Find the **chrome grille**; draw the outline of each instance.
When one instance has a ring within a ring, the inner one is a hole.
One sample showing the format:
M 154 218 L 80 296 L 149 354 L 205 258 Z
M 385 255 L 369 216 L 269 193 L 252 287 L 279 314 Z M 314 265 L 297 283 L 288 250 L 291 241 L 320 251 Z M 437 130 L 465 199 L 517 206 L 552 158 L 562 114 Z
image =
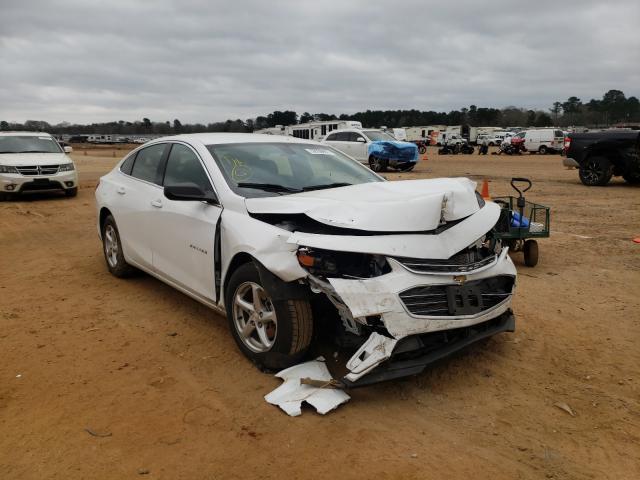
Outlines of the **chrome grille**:
M 20 174 L 26 176 L 49 175 L 53 175 L 58 173 L 59 165 L 47 165 L 43 166 L 20 166 L 16 167 L 16 168 Z
M 512 295 L 514 277 L 505 275 L 490 278 L 467 282 L 463 284 L 418 286 L 407 290 L 399 294 L 400 299 L 410 313 L 420 316 L 459 316 L 476 314 L 492 309 Z
M 464 273 L 473 271 L 490 264 L 495 261 L 496 255 L 487 249 L 472 247 L 462 251 L 445 260 L 435 259 L 424 259 L 401 257 L 394 258 L 412 272 L 419 273 Z

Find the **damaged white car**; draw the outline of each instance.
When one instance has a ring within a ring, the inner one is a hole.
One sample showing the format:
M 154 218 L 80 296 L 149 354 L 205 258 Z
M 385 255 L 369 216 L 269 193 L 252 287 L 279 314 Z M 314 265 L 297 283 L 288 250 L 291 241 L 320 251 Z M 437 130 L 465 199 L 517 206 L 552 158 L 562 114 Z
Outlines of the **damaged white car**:
M 297 138 L 249 134 L 198 134 L 161 138 L 133 151 L 101 180 L 96 192 L 99 231 L 108 268 L 115 276 L 127 276 L 137 267 L 209 306 L 226 313 L 233 336 L 243 353 L 262 368 L 281 369 L 301 361 L 316 339 L 329 338 L 350 354 L 341 382 L 347 386 L 357 386 L 417 373 L 430 363 L 483 338 L 515 328 L 510 308 L 517 273 L 504 247 L 490 235 L 500 216 L 500 207 L 479 197 L 472 181 L 462 178 L 388 182 L 356 161 L 329 146 Z

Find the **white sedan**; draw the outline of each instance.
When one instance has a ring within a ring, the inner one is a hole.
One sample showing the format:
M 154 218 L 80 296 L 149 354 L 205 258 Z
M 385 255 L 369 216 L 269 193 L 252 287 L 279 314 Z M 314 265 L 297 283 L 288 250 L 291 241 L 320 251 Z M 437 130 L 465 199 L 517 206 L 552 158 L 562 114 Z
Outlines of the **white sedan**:
M 271 369 L 285 368 L 301 360 L 316 337 L 333 338 L 351 354 L 343 384 L 360 385 L 419 372 L 429 363 L 490 335 L 515 329 L 510 306 L 517 273 L 504 247 L 489 234 L 501 215 L 499 206 L 478 196 L 474 183 L 466 179 L 443 179 L 388 182 L 362 165 L 329 146 L 302 139 L 252 134 L 194 134 L 157 139 L 134 150 L 101 180 L 96 191 L 97 225 L 108 269 L 121 278 L 141 269 L 227 316 L 233 336 L 243 353 L 258 365 Z

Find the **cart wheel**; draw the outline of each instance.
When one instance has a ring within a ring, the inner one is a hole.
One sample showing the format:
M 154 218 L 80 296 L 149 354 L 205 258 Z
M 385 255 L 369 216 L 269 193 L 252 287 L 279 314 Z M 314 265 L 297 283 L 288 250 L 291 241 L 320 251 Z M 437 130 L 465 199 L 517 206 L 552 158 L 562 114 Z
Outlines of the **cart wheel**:
M 524 255 L 525 265 L 529 267 L 533 267 L 537 265 L 538 261 L 538 245 L 536 240 L 527 240 L 524 244 L 524 249 L 523 247 Z

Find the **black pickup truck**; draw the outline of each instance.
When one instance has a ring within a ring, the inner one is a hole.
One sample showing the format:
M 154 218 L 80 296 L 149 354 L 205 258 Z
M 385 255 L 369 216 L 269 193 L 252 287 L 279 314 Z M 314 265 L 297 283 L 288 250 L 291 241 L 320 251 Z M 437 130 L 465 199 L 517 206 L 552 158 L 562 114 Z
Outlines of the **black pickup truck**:
M 598 132 L 570 134 L 565 140 L 563 164 L 568 167 L 579 168 L 579 178 L 585 186 L 602 186 L 607 184 L 612 176 L 621 176 L 630 184 L 640 184 L 640 131 L 632 130 L 610 130 Z

